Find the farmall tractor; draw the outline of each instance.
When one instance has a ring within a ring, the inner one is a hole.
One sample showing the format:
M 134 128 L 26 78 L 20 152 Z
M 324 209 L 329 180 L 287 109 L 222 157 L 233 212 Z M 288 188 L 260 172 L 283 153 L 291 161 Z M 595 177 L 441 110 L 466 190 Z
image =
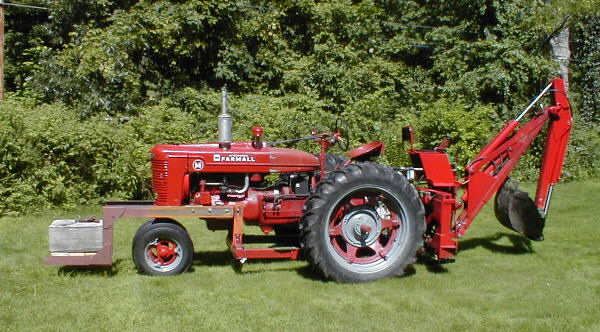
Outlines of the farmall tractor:
M 441 262 L 451 261 L 458 248 L 457 239 L 462 237 L 484 205 L 495 194 L 495 213 L 501 223 L 533 240 L 541 240 L 553 186 L 559 180 L 570 134 L 572 115 L 562 79 L 554 79 L 517 118 L 507 123 L 504 127 L 465 168 L 465 176 L 459 179 L 445 152 L 448 140 L 431 150 L 414 150 L 414 136 L 411 127 L 402 128 L 402 137 L 413 166 L 396 168 L 371 161 L 385 151 L 381 141 L 365 144 L 347 153 L 348 159 L 326 152 L 334 145 L 348 146 L 344 121 L 338 121 L 335 131 L 286 141 L 265 142 L 262 127 L 252 127 L 252 140 L 234 142 L 231 138 L 232 118 L 228 115 L 226 89 L 222 95 L 222 113 L 218 118 L 218 143 L 155 145 L 151 152 L 153 201 L 107 202 L 103 219 L 59 220 L 50 225 L 50 254 L 44 261 L 49 264 L 68 265 L 112 265 L 112 226 L 116 219 L 123 217 L 150 218 L 138 230 L 133 239 L 133 259 L 140 272 L 152 275 L 170 275 L 185 272 L 192 263 L 194 247 L 186 228 L 177 220 L 192 217 L 205 220 L 209 229 L 227 231 L 227 242 L 236 262 L 241 265 L 248 259 L 298 259 L 300 253 L 327 278 L 340 282 L 363 282 L 400 275 L 419 253 Z M 545 127 L 546 137 L 536 196 L 533 200 L 508 181 L 509 175 L 525 151 Z M 319 155 L 277 146 L 299 140 L 310 140 L 321 146 Z M 550 97 L 550 106 L 542 107 L 525 118 L 547 93 Z M 248 235 L 243 230 L 250 225 L 259 226 L 264 235 Z M 260 248 L 249 243 L 265 243 Z

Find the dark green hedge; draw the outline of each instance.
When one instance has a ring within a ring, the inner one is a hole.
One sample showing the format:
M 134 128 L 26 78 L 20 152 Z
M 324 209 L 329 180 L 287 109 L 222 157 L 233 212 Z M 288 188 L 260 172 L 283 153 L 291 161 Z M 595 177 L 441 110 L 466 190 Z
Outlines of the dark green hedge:
M 159 105 L 141 109 L 139 115 L 126 122 L 98 117 L 80 119 L 77 111 L 60 104 L 38 104 L 32 99 L 12 97 L 0 104 L 0 215 L 23 212 L 52 206 L 69 207 L 80 204 L 95 204 L 107 199 L 132 199 L 151 198 L 148 153 L 153 143 L 214 141 L 216 137 L 216 119 L 219 97 L 218 92 L 205 94 L 189 91 L 186 100 L 189 106 L 188 112 L 172 106 L 170 98 Z M 454 143 L 448 151 L 462 165 L 478 151 L 500 126 L 496 113 L 490 108 L 467 109 L 464 105 L 443 100 L 427 105 L 421 105 L 413 112 L 405 110 L 396 117 L 375 119 L 365 116 L 378 107 L 367 96 L 344 114 L 350 122 L 354 145 L 373 140 L 384 140 L 388 146 L 386 154 L 381 161 L 395 165 L 404 165 L 408 163 L 400 143 L 400 127 L 411 123 L 417 130 L 419 146 L 433 147 L 443 135 L 452 136 Z M 324 112 L 321 104 L 299 95 L 283 97 L 270 97 L 255 95 L 233 96 L 231 100 L 235 139 L 249 139 L 251 125 L 264 125 L 267 140 L 286 139 L 309 134 L 311 129 L 324 130 L 332 127 L 335 117 Z M 600 154 L 597 147 L 600 142 L 599 129 L 576 125 L 565 171 L 565 179 L 583 179 L 600 175 Z M 538 153 L 524 159 L 519 176 L 531 179 L 536 175 Z M 305 143 L 298 147 L 314 152 L 319 149 L 315 144 Z
M 307 135 L 311 129 L 326 130 L 339 115 L 349 121 L 355 144 L 383 139 L 389 146 L 381 161 L 399 166 L 408 162 L 400 143 L 400 127 L 411 124 L 416 128 L 420 147 L 431 148 L 446 134 L 455 141 L 448 151 L 464 165 L 508 119 L 514 117 L 553 76 L 557 66 L 549 54 L 547 38 L 568 12 L 572 38 L 573 57 L 570 90 L 577 120 L 565 174 L 568 179 L 583 179 L 599 175 L 598 66 L 598 19 L 590 8 L 596 8 L 591 0 L 556 2 L 538 0 L 360 1 L 339 0 L 221 1 L 165 0 L 87 1 L 30 0 L 31 4 L 49 6 L 49 12 L 12 9 L 6 12 L 6 84 L 9 98 L 0 104 L 0 214 L 30 210 L 31 206 L 64 206 L 97 202 L 109 198 L 149 198 L 147 152 L 154 143 L 215 140 L 220 86 L 229 84 L 236 139 L 248 138 L 251 125 L 262 124 L 270 141 Z M 530 179 L 536 175 L 542 141 L 533 145 L 533 154 L 523 159 L 517 176 Z M 130 122 L 104 121 L 107 117 L 132 117 Z M 314 144 L 302 143 L 297 147 L 316 151 Z

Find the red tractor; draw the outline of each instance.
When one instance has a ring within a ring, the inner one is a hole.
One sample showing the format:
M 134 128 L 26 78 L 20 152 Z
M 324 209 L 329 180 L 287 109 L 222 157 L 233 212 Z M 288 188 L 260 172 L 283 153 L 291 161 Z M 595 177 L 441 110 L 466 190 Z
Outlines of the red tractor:
M 100 230 L 95 240 L 102 244 L 93 250 L 85 249 L 88 236 L 83 236 L 70 246 L 60 242 L 60 225 L 54 228 L 58 235 L 50 236 L 51 252 L 45 263 L 64 265 L 112 265 L 112 228 L 114 220 L 121 217 L 142 217 L 151 219 L 139 228 L 133 239 L 133 258 L 139 270 L 150 275 L 168 275 L 182 273 L 191 266 L 194 250 L 192 241 L 185 228 L 177 219 L 190 216 L 205 220 L 210 230 L 228 230 L 228 243 L 235 260 L 241 264 L 248 259 L 298 258 L 301 251 L 309 262 L 326 277 L 339 282 L 364 282 L 402 274 L 406 266 L 414 262 L 418 251 L 440 262 L 450 261 L 457 251 L 457 243 L 486 202 L 496 193 L 495 206 L 496 215 L 502 224 L 534 240 L 540 240 L 553 186 L 559 180 L 571 129 L 571 111 L 562 79 L 554 79 L 517 119 L 509 122 L 466 167 L 466 176 L 459 179 L 445 152 L 448 142 L 444 141 L 434 150 L 414 150 L 412 129 L 406 126 L 402 131 L 403 141 L 408 142 L 412 166 L 395 168 L 371 161 L 385 151 L 383 142 L 368 143 L 350 151 L 347 159 L 326 152 L 336 143 L 347 149 L 347 126 L 339 119 L 334 131 L 286 141 L 264 142 L 262 127 L 253 127 L 251 141 L 231 141 L 232 119 L 227 113 L 227 94 L 223 89 L 222 112 L 218 119 L 219 139 L 216 143 L 156 145 L 151 151 L 152 183 L 156 197 L 154 201 L 107 202 L 103 220 L 78 220 L 75 224 L 91 225 Z M 535 201 L 508 182 L 509 174 L 547 122 L 547 135 Z M 319 155 L 276 146 L 301 140 L 312 140 L 321 146 Z M 551 93 L 551 104 L 533 113 L 526 123 L 521 123 L 525 116 L 546 93 Z M 246 235 L 243 229 L 248 225 L 259 226 L 264 235 Z M 249 243 L 269 243 L 262 247 L 248 246 Z

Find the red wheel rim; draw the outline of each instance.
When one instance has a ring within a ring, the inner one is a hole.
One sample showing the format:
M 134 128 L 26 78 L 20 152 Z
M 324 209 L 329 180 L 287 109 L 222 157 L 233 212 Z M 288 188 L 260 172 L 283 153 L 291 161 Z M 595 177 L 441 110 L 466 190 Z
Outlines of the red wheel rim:
M 388 208 L 384 198 L 380 195 L 360 196 L 354 195 L 337 206 L 329 221 L 329 236 L 331 245 L 337 254 L 351 264 L 366 264 L 375 263 L 381 260 L 387 260 L 389 254 L 394 248 L 399 229 L 402 224 L 398 214 Z M 382 206 L 386 206 L 385 216 L 381 215 Z
M 182 257 L 181 248 L 176 241 L 161 239 L 156 239 L 147 245 L 146 252 L 146 258 L 155 270 L 167 271 L 172 269 L 181 261 Z

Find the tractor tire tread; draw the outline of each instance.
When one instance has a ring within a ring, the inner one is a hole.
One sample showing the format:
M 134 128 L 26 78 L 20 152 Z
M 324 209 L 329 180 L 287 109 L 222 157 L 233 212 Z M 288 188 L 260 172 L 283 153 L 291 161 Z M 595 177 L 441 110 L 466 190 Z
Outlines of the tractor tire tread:
M 134 262 L 138 270 L 142 273 L 155 276 L 166 275 L 174 275 L 182 273 L 188 270 L 192 263 L 194 254 L 194 250 L 193 243 L 186 229 L 182 226 L 176 223 L 152 219 L 141 225 L 134 236 L 132 247 L 132 254 Z M 146 243 L 156 237 L 164 237 L 175 240 L 183 247 L 183 256 L 180 264 L 173 269 L 165 272 L 155 270 L 147 264 L 145 259 L 146 251 Z
M 371 281 L 390 277 L 403 275 L 406 267 L 416 261 L 416 254 L 423 244 L 423 234 L 425 230 L 425 212 L 419 196 L 415 188 L 401 175 L 388 166 L 370 162 L 354 163 L 330 173 L 327 178 L 319 183 L 314 194 L 309 198 L 306 204 L 306 211 L 301 221 L 302 225 L 302 242 L 304 253 L 309 263 L 327 279 L 332 279 L 338 282 L 358 282 Z M 323 215 L 327 213 L 327 209 L 336 198 L 336 191 L 347 186 L 366 181 L 371 181 L 390 184 L 398 195 L 402 197 L 409 213 L 411 214 L 409 222 L 413 224 L 410 228 L 413 232 L 409 246 L 406 250 L 408 257 L 383 273 L 377 273 L 373 275 L 358 275 L 349 271 L 341 270 L 335 266 L 330 258 L 330 254 L 321 238 L 323 230 Z

